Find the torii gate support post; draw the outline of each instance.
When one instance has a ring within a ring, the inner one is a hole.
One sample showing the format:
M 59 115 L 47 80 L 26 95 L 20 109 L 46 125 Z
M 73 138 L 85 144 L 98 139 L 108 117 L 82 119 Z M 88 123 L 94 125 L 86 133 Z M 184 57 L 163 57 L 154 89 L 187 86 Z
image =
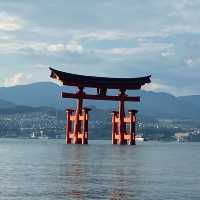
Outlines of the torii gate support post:
M 90 109 L 86 108 L 82 108 L 83 104 L 83 96 L 84 94 L 82 86 L 81 88 L 80 86 L 79 90 L 76 95 L 77 95 L 77 102 L 76 111 L 71 109 L 67 109 L 66 114 L 67 119 L 66 130 L 66 144 L 72 144 L 70 143 L 77 144 L 88 144 L 88 125 L 89 113 Z M 72 128 L 72 123 L 73 125 L 73 131 Z M 75 116 L 74 114 L 75 111 Z
M 119 112 L 115 111 L 112 112 L 112 144 L 116 144 L 125 145 L 123 144 L 135 145 L 135 140 L 136 122 L 136 116 L 137 110 L 129 110 L 129 115 L 130 116 L 126 117 L 125 112 L 125 103 L 124 98 L 126 97 L 125 90 L 121 90 L 120 97 L 119 108 Z M 129 126 L 129 130 L 127 130 L 127 123 Z
M 136 144 L 135 140 L 136 136 L 136 113 L 139 111 L 135 110 L 129 110 L 130 121 L 130 125 L 129 128 L 130 126 L 129 133 L 131 136 L 130 145 L 134 145 Z
M 89 111 L 92 110 L 88 108 L 84 108 L 82 111 L 83 115 L 83 128 L 82 133 L 83 131 L 82 140 L 82 144 L 88 144 L 88 129 L 89 115 Z
M 66 112 L 66 116 L 67 120 L 66 125 L 66 144 L 71 144 L 71 140 L 70 135 L 72 131 L 72 124 L 71 119 L 70 119 L 74 111 L 75 110 L 69 109 L 67 109 Z
M 112 144 L 117 144 L 117 141 L 115 136 L 117 133 L 118 128 L 117 130 L 117 124 L 116 120 L 118 113 L 119 112 L 113 111 L 112 114 Z
M 125 144 L 124 138 L 125 132 L 126 126 L 125 128 L 126 124 L 124 123 L 125 111 L 125 107 L 124 103 L 125 104 L 124 100 L 125 94 L 125 90 L 120 90 L 121 93 L 120 94 L 121 100 L 120 98 L 119 107 L 119 144 L 123 145 L 124 144 Z
M 77 94 L 78 98 L 77 101 L 77 105 L 75 117 L 74 128 L 74 144 L 78 144 L 79 143 L 78 138 L 79 140 L 78 135 L 79 134 L 81 130 L 80 131 L 81 127 L 81 123 L 79 119 L 79 117 L 82 113 L 83 97 L 83 88 L 81 87 L 79 87 L 79 90 Z

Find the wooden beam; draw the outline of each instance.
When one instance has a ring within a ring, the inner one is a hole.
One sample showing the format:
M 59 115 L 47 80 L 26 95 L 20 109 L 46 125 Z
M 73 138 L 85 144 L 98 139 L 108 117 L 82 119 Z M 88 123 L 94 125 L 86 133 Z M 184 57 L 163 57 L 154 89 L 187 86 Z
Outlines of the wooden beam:
M 88 94 L 84 94 L 83 97 L 83 99 L 97 100 L 101 100 L 116 101 L 120 101 L 121 99 L 121 97 L 119 96 L 106 96 L 96 95 Z M 140 102 L 140 97 L 138 96 L 125 96 L 124 99 L 125 101 L 129 101 Z M 67 93 L 63 92 L 62 95 L 63 98 L 73 98 L 75 99 L 79 98 L 78 94 L 71 93 Z
M 51 68 L 50 67 L 51 73 L 51 78 L 61 81 L 63 85 L 74 86 L 79 87 L 83 87 L 98 88 L 102 90 L 101 92 L 104 93 L 106 92 L 106 89 L 125 89 L 136 90 L 141 89 L 141 86 L 151 82 L 150 78 L 152 77 L 150 76 L 141 77 L 135 78 L 113 78 L 105 77 L 87 76 L 81 75 L 64 72 Z

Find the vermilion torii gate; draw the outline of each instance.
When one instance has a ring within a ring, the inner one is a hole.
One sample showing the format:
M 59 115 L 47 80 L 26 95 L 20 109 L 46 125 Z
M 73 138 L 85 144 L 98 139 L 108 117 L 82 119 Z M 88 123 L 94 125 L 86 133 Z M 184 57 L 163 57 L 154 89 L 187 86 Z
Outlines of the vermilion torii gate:
M 126 90 L 139 90 L 144 85 L 151 82 L 150 78 L 151 76 L 142 77 L 138 78 L 115 78 L 99 77 L 78 75 L 64 72 L 56 70 L 57 69 L 50 68 L 51 72 L 51 78 L 61 81 L 63 85 L 74 86 L 78 88 L 78 91 L 75 93 L 67 93 L 63 92 L 62 95 L 63 98 L 72 98 L 77 99 L 77 105 L 76 110 L 70 109 L 66 110 L 67 121 L 66 130 L 66 144 L 88 144 L 88 127 L 89 113 L 90 109 L 83 107 L 83 99 L 100 100 L 119 101 L 119 111 L 112 111 L 112 144 L 126 144 L 135 145 L 135 134 L 136 116 L 137 110 L 129 110 L 129 116 L 125 116 L 125 101 L 139 102 L 141 97 L 135 96 L 129 96 L 126 94 Z M 97 94 L 87 94 L 83 91 L 85 87 L 92 88 L 97 88 Z M 115 89 L 119 90 L 119 95 L 113 96 L 107 95 L 107 89 Z M 127 130 L 127 125 L 129 125 L 129 130 Z

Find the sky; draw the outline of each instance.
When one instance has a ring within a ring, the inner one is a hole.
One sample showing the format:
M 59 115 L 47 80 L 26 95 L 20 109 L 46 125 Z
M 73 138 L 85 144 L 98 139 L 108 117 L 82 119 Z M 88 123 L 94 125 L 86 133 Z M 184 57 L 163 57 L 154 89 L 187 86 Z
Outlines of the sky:
M 20 84 L 26 84 L 34 82 L 51 81 L 49 77 L 50 73 L 48 68 L 53 67 L 67 72 L 88 75 L 115 77 L 134 77 L 152 75 L 152 83 L 143 89 L 149 90 L 167 92 L 176 96 L 185 95 L 200 94 L 200 0 L 194 0 L 83 0 L 10 0 L 0 0 L 0 86 L 12 86 Z

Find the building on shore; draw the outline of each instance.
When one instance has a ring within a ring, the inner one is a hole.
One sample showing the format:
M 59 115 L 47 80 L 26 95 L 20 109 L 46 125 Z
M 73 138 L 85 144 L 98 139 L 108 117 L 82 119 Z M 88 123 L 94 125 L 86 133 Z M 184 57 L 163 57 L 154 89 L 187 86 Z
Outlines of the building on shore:
M 184 132 L 177 132 L 179 133 L 175 133 L 176 140 L 179 142 L 183 142 L 188 140 L 189 134 L 188 132 L 182 133 Z

